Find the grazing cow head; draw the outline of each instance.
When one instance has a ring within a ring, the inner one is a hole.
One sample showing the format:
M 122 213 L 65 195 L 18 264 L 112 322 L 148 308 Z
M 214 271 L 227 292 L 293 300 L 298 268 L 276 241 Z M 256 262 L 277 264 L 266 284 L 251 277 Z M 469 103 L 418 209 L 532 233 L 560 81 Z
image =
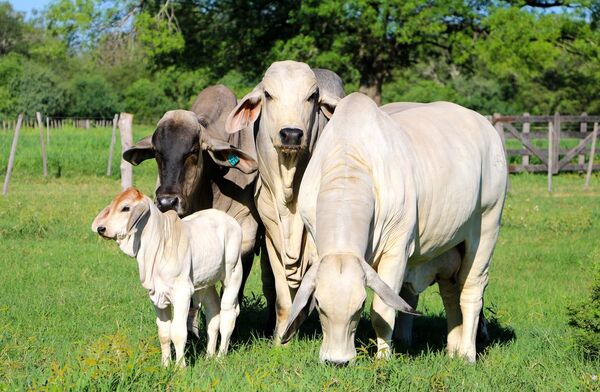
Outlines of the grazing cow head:
M 140 191 L 135 188 L 131 187 L 117 195 L 110 204 L 101 211 L 95 218 L 92 224 L 92 231 L 95 232 L 105 239 L 119 240 L 130 235 L 133 229 L 136 225 L 146 214 L 149 210 L 149 201 Z
M 323 333 L 323 340 L 320 351 L 320 360 L 337 364 L 344 364 L 355 358 L 356 354 L 354 339 L 356 330 L 367 295 L 365 287 L 370 287 L 389 306 L 406 313 L 419 314 L 410 306 L 384 282 L 370 265 L 363 260 L 351 254 L 336 254 L 326 256 L 318 263 L 310 268 L 306 273 L 294 300 L 288 321 L 287 327 L 282 337 L 282 343 L 290 339 L 298 325 L 296 319 L 302 315 L 304 309 L 310 300 L 318 310 Z
M 182 217 L 196 211 L 193 204 L 203 178 L 212 174 L 207 172 L 209 165 L 213 162 L 220 167 L 236 169 L 248 174 L 257 170 L 256 160 L 243 151 L 230 145 L 226 142 L 211 136 L 207 130 L 211 124 L 205 118 L 190 111 L 180 110 L 174 110 L 166 113 L 158 123 L 156 129 L 152 135 L 141 140 L 131 148 L 123 153 L 123 158 L 135 166 L 144 160 L 154 158 L 158 166 L 160 185 L 156 191 L 156 204 L 161 211 L 174 210 Z
M 315 74 L 307 64 L 291 61 L 274 62 L 267 70 L 261 83 L 251 92 L 242 99 L 228 117 L 226 125 L 227 132 L 234 133 L 239 131 L 254 123 L 260 117 L 259 129 L 267 133 L 272 144 L 279 153 L 293 156 L 309 147 L 313 140 L 314 127 L 319 110 L 328 118 L 332 115 L 338 99 L 329 95 L 324 91 L 320 91 Z

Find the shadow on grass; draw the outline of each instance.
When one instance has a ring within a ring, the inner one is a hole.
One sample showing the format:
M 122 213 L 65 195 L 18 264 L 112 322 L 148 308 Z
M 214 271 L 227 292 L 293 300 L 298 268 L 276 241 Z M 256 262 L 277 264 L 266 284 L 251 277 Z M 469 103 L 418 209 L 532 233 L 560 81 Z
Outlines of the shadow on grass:
M 447 327 L 445 314 L 441 312 L 435 315 L 426 315 L 415 318 L 413 329 L 413 343 L 411 348 L 404 347 L 399 343 L 394 341 L 394 350 L 398 353 L 404 353 L 410 356 L 418 356 L 429 353 L 445 352 L 446 348 Z M 253 295 L 244 299 L 231 342 L 230 350 L 249 344 L 258 339 L 271 339 L 273 331 L 267 331 L 267 311 L 263 296 Z M 516 334 L 511 327 L 503 326 L 495 316 L 495 311 L 493 307 L 487 307 L 485 312 L 486 316 L 489 341 L 477 341 L 477 354 L 484 354 L 489 347 L 509 344 L 516 339 Z M 356 333 L 357 348 L 362 346 L 372 356 L 376 353 L 375 336 L 368 313 L 363 313 L 358 325 Z M 206 354 L 206 331 L 203 315 L 199 320 L 200 337 L 190 336 L 186 348 L 187 353 L 186 358 L 191 365 Z M 298 339 L 321 339 L 321 328 L 317 313 L 315 310 L 304 322 L 298 332 Z
M 428 353 L 445 352 L 447 343 L 447 327 L 445 314 L 441 312 L 436 315 L 429 315 L 416 318 L 413 327 L 413 345 L 408 349 L 401 347 L 400 343 L 395 343 L 395 348 L 397 352 L 403 352 L 413 356 L 417 356 Z M 493 309 L 487 308 L 486 317 L 488 334 L 489 338 L 487 340 L 479 337 L 476 342 L 478 354 L 484 354 L 488 347 L 499 345 L 506 345 L 516 340 L 516 335 L 514 331 L 511 327 L 501 325 L 500 321 L 493 315 Z

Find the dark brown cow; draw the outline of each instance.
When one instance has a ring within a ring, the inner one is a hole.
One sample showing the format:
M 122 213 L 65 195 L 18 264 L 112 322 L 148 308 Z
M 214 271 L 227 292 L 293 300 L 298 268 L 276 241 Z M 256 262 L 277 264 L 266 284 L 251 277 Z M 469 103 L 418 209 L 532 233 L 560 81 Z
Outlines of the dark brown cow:
M 156 190 L 156 204 L 161 211 L 174 210 L 182 217 L 203 209 L 215 208 L 225 212 L 236 219 L 243 229 L 242 259 L 244 278 L 240 292 L 240 301 L 244 285 L 250 270 L 254 256 L 259 246 L 262 229 L 253 197 L 257 171 L 255 155 L 254 139 L 250 128 L 232 136 L 225 132 L 224 125 L 227 116 L 237 103 L 234 93 L 222 84 L 205 88 L 198 96 L 192 107 L 192 111 L 176 110 L 167 112 L 159 122 L 153 134 L 141 140 L 130 149 L 123 153 L 124 159 L 135 165 L 147 159 L 155 158 L 159 173 L 159 185 Z M 268 303 L 272 304 L 271 295 L 267 295 Z M 270 267 L 268 261 L 260 263 Z M 269 274 L 263 274 L 267 280 Z M 267 282 L 266 289 L 271 286 Z

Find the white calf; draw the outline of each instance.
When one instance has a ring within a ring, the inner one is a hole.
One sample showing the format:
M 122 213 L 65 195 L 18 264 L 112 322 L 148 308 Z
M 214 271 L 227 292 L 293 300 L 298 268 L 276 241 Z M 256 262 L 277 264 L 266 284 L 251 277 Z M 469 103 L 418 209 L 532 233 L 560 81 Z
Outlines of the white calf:
M 180 219 L 173 210 L 162 214 L 151 200 L 134 188 L 129 188 L 120 194 L 96 216 L 91 228 L 104 238 L 116 240 L 124 254 L 137 258 L 141 285 L 147 289 L 156 311 L 159 338 L 161 346 L 162 362 L 166 367 L 170 361 L 170 342 L 174 343 L 177 363 L 185 367 L 184 348 L 187 337 L 186 321 L 192 296 L 194 304 L 202 303 L 206 319 L 208 340 L 207 356 L 215 355 L 218 332 L 221 338 L 218 356 L 226 354 L 239 311 L 238 294 L 242 279 L 242 269 L 240 257 L 242 237 L 242 231 L 236 220 L 225 213 L 214 209 L 204 210 Z M 220 280 L 223 285 L 222 299 L 218 296 L 215 285 Z

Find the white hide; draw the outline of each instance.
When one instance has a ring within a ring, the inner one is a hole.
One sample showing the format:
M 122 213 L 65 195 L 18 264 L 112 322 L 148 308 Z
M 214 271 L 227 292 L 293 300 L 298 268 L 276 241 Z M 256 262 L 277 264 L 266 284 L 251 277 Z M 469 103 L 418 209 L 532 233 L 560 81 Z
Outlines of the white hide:
M 242 98 L 227 120 L 228 132 L 236 132 L 249 126 L 255 126 L 257 157 L 259 172 L 255 198 L 258 211 L 266 230 L 266 244 L 275 280 L 277 299 L 276 303 L 277 319 L 274 337 L 277 342 L 283 330 L 294 295 L 307 268 L 309 262 L 314 256 L 314 246 L 306 241 L 306 232 L 296 205 L 299 186 L 307 163 L 320 133 L 337 102 L 337 97 L 331 96 L 326 88 L 321 86 L 317 77 L 328 78 L 324 84 L 329 88 L 337 86 L 333 93 L 343 92 L 342 83 L 338 76 L 329 71 L 319 70 L 316 75 L 307 64 L 290 61 L 274 62 L 267 70 L 261 83 L 250 93 Z M 279 134 L 280 130 L 287 127 L 302 130 L 303 134 L 299 145 L 295 147 L 283 146 Z
M 365 95 L 354 93 L 339 102 L 334 115 L 324 130 L 306 170 L 299 196 L 300 213 L 316 245 L 320 263 L 311 268 L 317 268 L 313 281 L 305 284 L 312 285 L 321 315 L 324 337 L 320 359 L 335 362 L 346 362 L 356 355 L 352 344 L 351 350 L 346 348 L 354 335 L 352 328 L 360 314 L 345 296 L 333 295 L 358 278 L 363 282 L 353 289 L 358 297 L 365 284 L 356 267 L 349 268 L 361 259 L 371 264 L 385 283 L 397 294 L 403 285 L 418 293 L 435 281 L 439 281 L 448 317 L 448 350 L 451 355 L 458 354 L 470 361 L 475 361 L 475 335 L 492 253 L 498 234 L 507 181 L 507 169 L 502 143 L 493 126 L 482 116 L 468 109 L 446 102 L 423 104 L 401 103 L 380 109 Z M 395 311 L 377 295 L 374 299 L 371 316 L 377 337 L 378 356 L 389 356 Z M 323 311 L 346 309 L 337 326 L 328 319 L 327 326 L 323 323 Z M 336 328 L 347 333 L 337 333 Z
M 207 355 L 211 356 L 215 354 L 218 334 L 222 335 L 218 355 L 226 354 L 239 311 L 238 294 L 242 279 L 242 267 L 240 258 L 242 231 L 236 220 L 225 213 L 215 209 L 204 210 L 180 219 L 174 211 L 160 212 L 151 199 L 131 188 L 121 194 L 97 216 L 91 228 L 96 233 L 101 226 L 106 230 L 102 235 L 106 238 L 115 239 L 124 253 L 137 259 L 142 286 L 147 289 L 156 310 L 163 365 L 170 363 L 170 342 L 174 344 L 176 352 L 176 361 L 185 367 L 184 348 L 187 337 L 186 322 L 192 295 L 195 303 L 202 303 L 206 319 L 208 340 Z M 222 298 L 216 293 L 215 285 L 218 281 L 223 283 Z M 126 205 L 130 211 L 120 212 Z

